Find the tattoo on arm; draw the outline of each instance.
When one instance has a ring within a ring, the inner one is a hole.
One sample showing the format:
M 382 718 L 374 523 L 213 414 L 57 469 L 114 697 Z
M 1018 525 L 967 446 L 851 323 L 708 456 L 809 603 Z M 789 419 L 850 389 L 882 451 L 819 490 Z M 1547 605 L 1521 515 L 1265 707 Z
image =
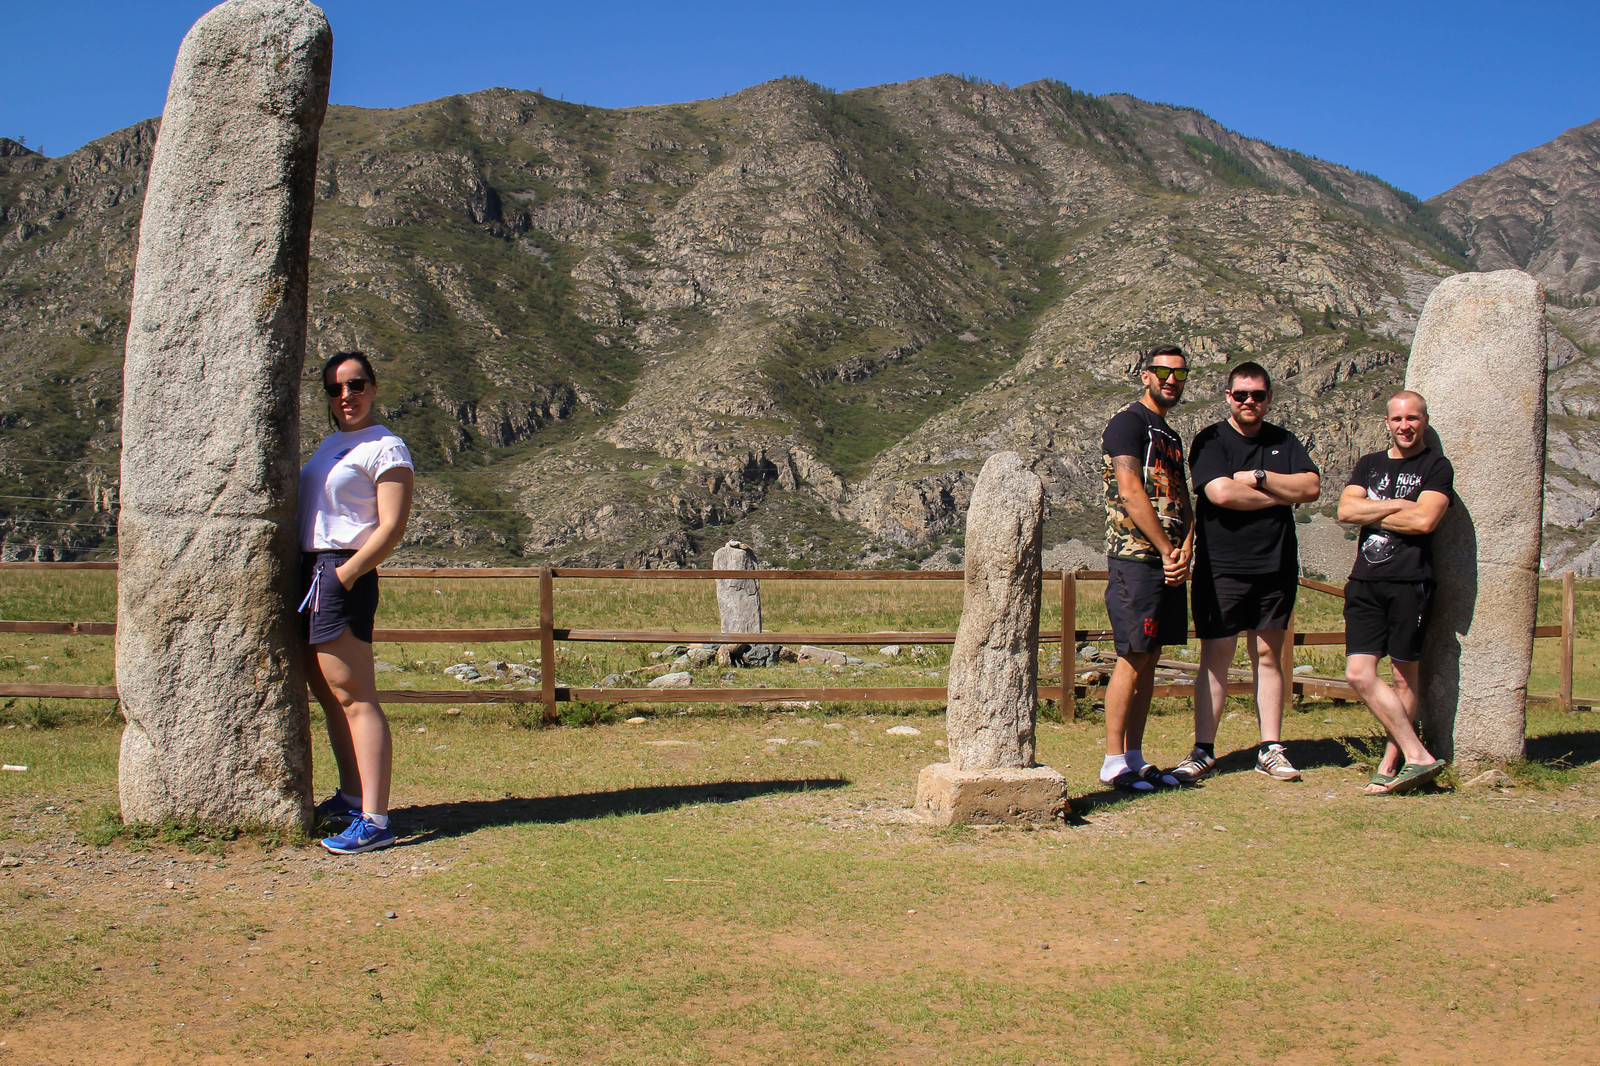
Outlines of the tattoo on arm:
M 1116 455 L 1111 458 L 1112 465 L 1114 471 L 1126 471 L 1143 477 L 1143 466 L 1137 457 L 1125 455 Z

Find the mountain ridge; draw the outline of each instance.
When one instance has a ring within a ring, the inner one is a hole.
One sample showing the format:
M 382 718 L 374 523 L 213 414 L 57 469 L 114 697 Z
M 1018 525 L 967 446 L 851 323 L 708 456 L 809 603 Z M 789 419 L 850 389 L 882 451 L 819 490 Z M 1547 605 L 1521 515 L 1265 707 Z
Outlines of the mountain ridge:
M 418 510 L 402 552 L 408 559 L 676 565 L 700 561 L 732 533 L 778 564 L 929 565 L 959 557 L 960 521 L 981 459 L 1004 446 L 1018 448 L 1049 483 L 1050 539 L 1099 540 L 1098 432 L 1112 409 L 1133 397 L 1132 362 L 1141 346 L 1171 339 L 1194 351 L 1197 374 L 1175 421 L 1188 433 L 1225 413 L 1215 395 L 1223 365 L 1250 356 L 1268 364 L 1279 384 L 1274 416 L 1312 442 L 1335 497 L 1340 470 L 1380 438 L 1376 404 L 1398 382 L 1416 315 L 1434 283 L 1486 254 L 1462 186 L 1424 204 L 1378 179 L 1228 130 L 1197 111 L 1120 96 L 1092 97 L 1050 80 L 1012 88 L 944 75 L 841 93 L 787 77 L 714 100 L 605 111 L 502 88 L 384 111 L 330 107 L 319 162 L 308 365 L 336 348 L 362 346 L 379 366 L 383 418 L 411 443 L 419 462 Z M 13 384 L 0 386 L 0 554 L 14 558 L 101 552 L 113 543 L 120 355 L 142 183 L 158 120 L 149 120 L 53 161 L 0 149 L 0 362 Z M 1562 277 L 1552 280 L 1552 463 L 1547 506 L 1551 565 L 1589 557 L 1600 503 L 1600 444 L 1589 431 L 1600 330 Z M 304 397 L 307 429 L 322 420 L 314 387 Z

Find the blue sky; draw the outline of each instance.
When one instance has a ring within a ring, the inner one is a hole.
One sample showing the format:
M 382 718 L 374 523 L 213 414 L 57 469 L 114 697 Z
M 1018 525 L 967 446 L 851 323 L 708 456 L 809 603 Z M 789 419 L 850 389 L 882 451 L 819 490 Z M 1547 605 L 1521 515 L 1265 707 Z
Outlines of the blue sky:
M 560 5 L 473 0 L 327 0 L 336 41 L 333 102 L 386 108 L 497 85 L 529 89 L 605 107 L 716 97 L 783 74 L 798 74 L 839 90 L 944 73 L 964 73 L 1014 85 L 1048 76 L 1093 93 L 1119 92 L 1198 108 L 1240 132 L 1374 173 L 1424 198 L 1600 115 L 1600 80 L 1593 55 L 1600 36 L 1600 2 L 1456 3 L 1181 3 L 1156 0 L 1086 3 L 821 0 L 812 3 L 592 2 Z M 158 0 L 103 2 L 0 0 L 0 39 L 8 42 L 0 73 L 0 132 L 57 155 L 160 111 L 178 42 L 211 3 Z

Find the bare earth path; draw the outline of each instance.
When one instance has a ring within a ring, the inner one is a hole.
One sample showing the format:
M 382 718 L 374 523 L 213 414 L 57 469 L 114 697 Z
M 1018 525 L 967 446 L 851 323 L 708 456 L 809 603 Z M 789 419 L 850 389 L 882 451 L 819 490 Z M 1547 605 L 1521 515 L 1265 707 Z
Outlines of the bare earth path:
M 1091 791 L 1098 725 L 1042 726 L 1040 759 L 1066 772 L 1080 819 L 1061 830 L 932 830 L 909 821 L 917 769 L 939 759 L 940 719 L 664 716 L 645 725 L 528 732 L 491 720 L 397 717 L 399 848 L 340 859 L 309 845 L 247 838 L 199 852 L 175 843 L 80 843 L 114 793 L 115 728 L 83 726 L 3 734 L 5 758 L 31 767 L 0 778 L 0 1063 L 1061 1062 L 1600 1062 L 1600 858 L 1600 736 L 1592 715 L 1537 718 L 1535 750 L 1577 767 L 1525 778 L 1519 788 L 1376 800 L 1358 795 L 1365 776 L 1332 738 L 1363 735 L 1366 723 L 1350 709 L 1297 714 L 1287 725 L 1306 781 L 1287 785 L 1248 771 L 1225 773 L 1200 790 L 1127 802 Z M 1179 754 L 1185 720 L 1158 718 L 1150 750 Z M 903 721 L 923 730 L 911 738 L 883 733 Z M 1249 743 L 1243 719 L 1223 739 Z

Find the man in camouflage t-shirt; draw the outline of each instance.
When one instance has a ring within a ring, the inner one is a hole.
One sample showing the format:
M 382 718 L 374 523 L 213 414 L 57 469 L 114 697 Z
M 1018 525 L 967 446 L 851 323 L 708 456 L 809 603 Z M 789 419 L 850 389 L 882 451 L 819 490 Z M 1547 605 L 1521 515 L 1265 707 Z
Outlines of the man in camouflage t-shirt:
M 1144 761 L 1142 743 L 1161 646 L 1186 643 L 1188 625 L 1186 588 L 1194 535 L 1192 510 L 1185 482 L 1182 438 L 1167 425 L 1164 414 L 1180 401 L 1188 373 L 1185 353 L 1176 345 L 1162 345 L 1145 353 L 1141 375 L 1144 395 L 1111 418 L 1103 437 L 1108 573 L 1106 601 L 1118 657 L 1105 697 L 1106 754 L 1100 774 L 1101 782 L 1137 792 L 1178 786 L 1178 780 Z

